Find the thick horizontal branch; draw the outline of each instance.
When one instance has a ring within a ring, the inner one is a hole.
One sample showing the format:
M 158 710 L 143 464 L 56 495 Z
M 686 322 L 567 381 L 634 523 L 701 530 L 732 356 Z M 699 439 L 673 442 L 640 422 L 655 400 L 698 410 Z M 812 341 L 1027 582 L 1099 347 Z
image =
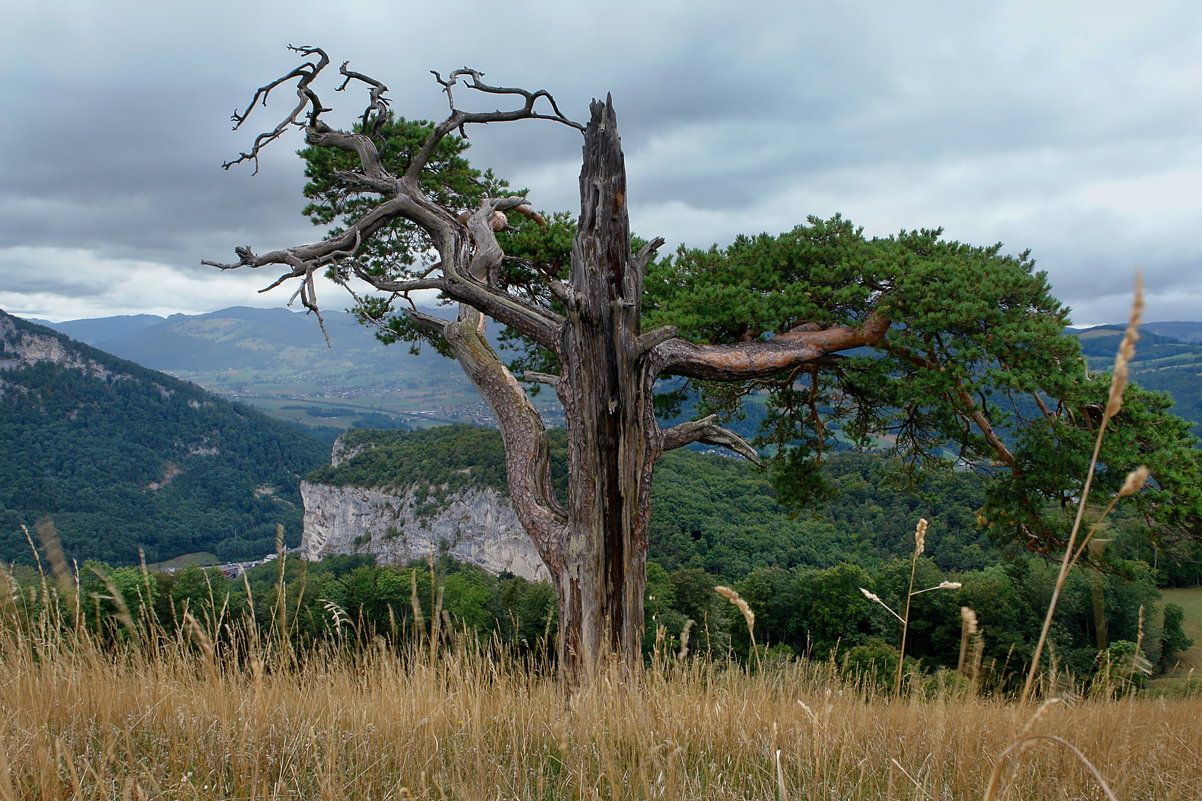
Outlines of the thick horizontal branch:
M 737 434 L 714 423 L 717 415 L 711 415 L 700 420 L 683 423 L 663 431 L 663 450 L 669 450 L 679 448 L 697 442 L 728 448 L 757 465 L 763 466 L 758 453 L 749 443 Z
M 407 197 L 402 196 L 382 203 L 359 219 L 340 234 L 326 238 L 318 242 L 272 251 L 262 255 L 256 255 L 247 247 L 236 248 L 235 253 L 240 257 L 237 263 L 224 263 L 202 260 L 201 264 L 222 269 L 233 269 L 241 267 L 257 268 L 273 264 L 286 264 L 295 266 L 297 262 L 322 266 L 330 261 L 334 254 L 353 251 L 357 244 L 368 239 L 392 220 L 399 217 L 410 218 L 414 205 Z
M 715 381 L 732 381 L 770 377 L 808 363 L 820 362 L 835 352 L 878 344 L 891 324 L 884 316 L 874 312 L 859 326 L 841 326 L 818 330 L 795 330 L 778 335 L 767 341 L 743 343 L 735 345 L 698 345 L 679 338 L 671 339 L 657 346 L 657 354 L 664 360 L 661 373 Z

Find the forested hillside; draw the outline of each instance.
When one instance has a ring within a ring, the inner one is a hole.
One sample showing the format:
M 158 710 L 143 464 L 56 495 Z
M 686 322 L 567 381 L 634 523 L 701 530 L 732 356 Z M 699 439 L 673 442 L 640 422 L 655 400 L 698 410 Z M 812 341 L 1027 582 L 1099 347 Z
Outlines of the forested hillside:
M 27 561 L 32 557 L 20 526 L 30 528 L 45 515 L 51 517 L 69 559 L 100 559 L 117 564 L 137 562 L 139 546 L 151 562 L 190 552 L 211 551 L 224 558 L 249 557 L 273 551 L 276 523 L 284 524 L 289 541 L 298 541 L 302 512 L 298 488 L 299 476 L 326 461 L 329 448 L 299 430 L 191 385 L 73 341 L 66 336 L 0 312 L 0 435 L 4 456 L 0 477 L 0 559 Z

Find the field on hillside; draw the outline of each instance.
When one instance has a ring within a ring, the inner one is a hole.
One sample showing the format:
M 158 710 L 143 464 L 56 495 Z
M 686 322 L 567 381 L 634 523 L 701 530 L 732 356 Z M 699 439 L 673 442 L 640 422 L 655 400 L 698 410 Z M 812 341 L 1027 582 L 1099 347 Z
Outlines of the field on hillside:
M 1179 656 L 1179 665 L 1172 675 L 1183 679 L 1188 675 L 1202 676 L 1202 586 L 1193 588 L 1162 589 L 1163 603 L 1174 603 L 1182 607 L 1185 613 L 1183 624 L 1184 631 L 1194 642 L 1193 647 Z
M 240 665 L 214 652 L 202 625 L 188 624 L 191 634 L 113 655 L 84 640 L 49 642 L 36 632 L 6 634 L 0 656 L 0 799 L 160 799 L 221 800 L 498 799 L 981 799 L 996 761 L 1011 744 L 1028 735 L 1030 748 L 1006 765 L 1000 799 L 1105 798 L 1085 758 L 1121 799 L 1193 800 L 1202 796 L 1202 699 L 1077 700 L 1035 708 L 945 690 L 895 699 L 872 696 L 838 679 L 830 664 L 795 662 L 750 677 L 740 669 L 700 662 L 678 667 L 670 656 L 637 678 L 606 677 L 568 702 L 543 666 L 484 656 L 460 644 L 433 658 L 423 649 L 401 655 L 380 646 L 355 654 L 333 647 L 295 659 L 260 642 L 243 653 Z

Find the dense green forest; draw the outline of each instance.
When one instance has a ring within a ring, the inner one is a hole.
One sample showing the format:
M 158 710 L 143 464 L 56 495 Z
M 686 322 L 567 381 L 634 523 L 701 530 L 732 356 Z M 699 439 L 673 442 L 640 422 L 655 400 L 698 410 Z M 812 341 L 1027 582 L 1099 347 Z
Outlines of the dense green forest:
M 0 559 L 26 561 L 33 559 L 20 526 L 33 532 L 38 519 L 51 517 L 68 559 L 99 559 L 118 564 L 137 563 L 141 547 L 150 563 L 194 551 L 211 551 L 223 558 L 256 557 L 274 550 L 275 524 L 284 524 L 290 542 L 299 540 L 302 513 L 298 477 L 327 460 L 329 447 L 297 429 L 183 382 L 74 342 L 54 331 L 3 315 L 0 360 L 0 437 L 5 460 L 0 473 Z
M 325 640 L 381 647 L 441 633 L 451 644 L 464 636 L 544 660 L 553 660 L 557 610 L 551 584 L 489 573 L 442 557 L 405 566 L 377 566 L 369 555 L 329 557 L 315 564 L 291 559 L 264 564 L 235 579 L 195 567 L 172 573 L 144 573 L 138 568 L 85 564 L 80 575 L 84 622 L 102 635 L 125 638 L 129 626 L 157 625 L 169 631 L 199 625 L 215 642 L 224 638 L 225 624 L 253 616 L 262 632 L 279 632 L 282 618 L 293 643 L 302 647 Z M 787 658 L 833 659 L 850 672 L 869 672 L 887 688 L 898 658 L 898 623 L 886 610 L 865 598 L 861 587 L 878 595 L 894 609 L 902 609 L 909 586 L 911 558 L 893 557 L 868 568 L 843 561 L 828 567 L 760 567 L 729 583 L 754 609 L 758 657 L 753 657 L 744 617 L 714 591 L 720 577 L 697 568 L 668 569 L 657 561 L 649 562 L 644 645 L 645 657 L 705 657 L 760 665 Z M 934 680 L 959 666 L 987 689 L 1011 692 L 1021 679 L 1055 581 L 1056 565 L 1024 555 L 983 569 L 947 572 L 925 557 L 917 559 L 915 588 L 931 588 L 950 579 L 960 586 L 914 595 L 906 653 L 908 672 Z M 1181 629 L 1181 608 L 1168 604 L 1162 611 L 1146 565 L 1130 564 L 1121 572 L 1074 571 L 1062 596 L 1053 639 L 1057 667 L 1080 678 L 1109 674 L 1114 664 L 1130 665 L 1136 644 L 1147 665 L 1121 678 L 1137 686 L 1154 671 L 1171 667 L 1177 654 L 1192 645 Z M 963 606 L 975 610 L 979 628 L 966 666 L 959 663 Z M 37 573 L 27 568 L 17 571 L 20 582 L 37 582 Z M 125 598 L 128 614 L 111 601 L 115 591 Z M 1097 627 L 1099 609 L 1106 623 L 1102 634 Z

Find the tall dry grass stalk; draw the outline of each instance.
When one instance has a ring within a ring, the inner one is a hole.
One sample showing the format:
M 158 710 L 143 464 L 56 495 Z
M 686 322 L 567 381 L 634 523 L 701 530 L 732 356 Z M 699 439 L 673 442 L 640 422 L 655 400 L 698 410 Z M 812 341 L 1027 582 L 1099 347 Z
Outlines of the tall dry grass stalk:
M 725 586 L 715 586 L 715 591 L 738 609 L 744 619 L 749 634 L 751 650 L 758 667 L 762 669 L 762 663 L 756 643 L 754 630 L 755 622 L 755 614 L 746 601 L 734 590 Z
M 1023 703 L 1030 699 L 1039 670 L 1041 659 L 1062 590 L 1067 579 L 1068 572 L 1081 557 L 1100 524 L 1121 498 L 1139 491 L 1144 485 L 1151 471 L 1145 466 L 1140 466 L 1127 476 L 1121 489 L 1112 499 L 1079 544 L 1077 540 L 1080 534 L 1101 449 L 1109 422 L 1121 411 L 1124 393 L 1129 381 L 1129 364 L 1135 353 L 1135 345 L 1139 338 L 1139 328 L 1145 304 L 1142 275 L 1136 272 L 1134 295 L 1128 323 L 1117 354 L 1106 406 L 1098 430 L 1073 524 L 1046 613 L 1044 622 L 1031 661 L 1021 697 Z
M 925 550 L 925 535 L 929 524 L 925 518 L 920 518 L 915 528 L 915 546 L 912 553 L 911 569 L 904 613 L 902 617 L 902 631 L 900 639 L 898 664 L 896 673 L 894 690 L 895 694 L 900 694 L 904 671 L 904 662 L 912 600 L 914 593 L 914 584 L 918 558 Z
M 912 601 L 915 596 L 933 591 L 958 589 L 962 586 L 959 582 L 943 581 L 937 585 L 918 590 L 914 589 L 918 558 L 925 552 L 925 536 L 930 523 L 924 518 L 920 518 L 916 526 L 914 538 L 915 542 L 912 556 L 910 577 L 905 601 L 904 614 L 899 614 L 877 595 L 862 587 L 858 588 L 866 599 L 881 606 L 900 622 L 901 628 L 899 647 L 898 664 L 895 674 L 894 695 L 900 695 L 904 673 L 904 665 L 907 637 L 909 627 Z

